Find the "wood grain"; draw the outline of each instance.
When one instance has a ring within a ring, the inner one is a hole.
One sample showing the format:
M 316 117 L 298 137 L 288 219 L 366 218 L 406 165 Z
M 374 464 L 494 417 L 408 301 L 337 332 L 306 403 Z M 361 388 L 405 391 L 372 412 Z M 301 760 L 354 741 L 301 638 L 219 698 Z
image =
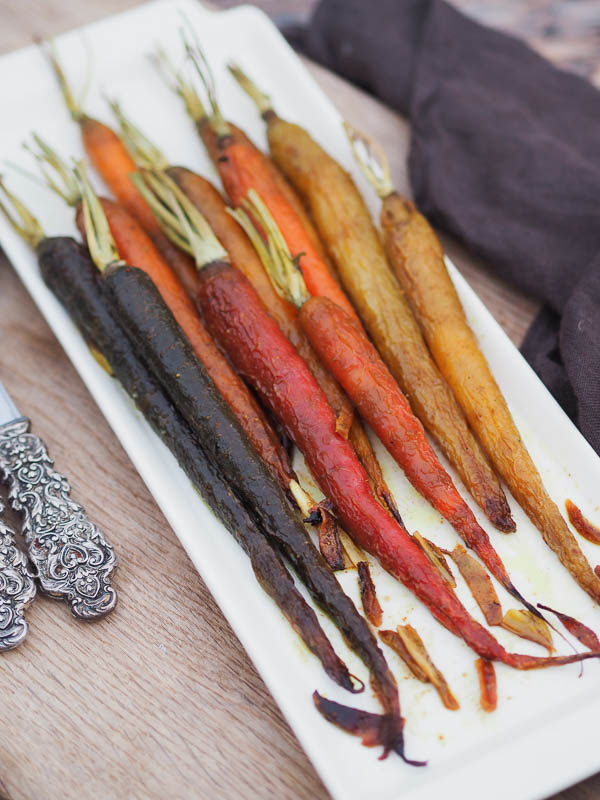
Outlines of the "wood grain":
M 102 796 L 108 800 L 208 798 L 326 798 L 325 790 L 246 655 L 120 445 L 5 258 L 0 253 L 0 374 L 21 410 L 33 418 L 36 432 L 46 440 L 59 468 L 70 476 L 75 496 L 108 534 L 118 551 L 120 563 L 115 582 L 121 598 L 116 612 L 104 622 L 85 625 L 74 620 L 60 603 L 41 597 L 29 611 L 31 634 L 25 646 L 2 657 L 0 664 L 3 692 L 0 738 L 0 793 L 11 800 L 72 800 Z M 84 4 L 61 0 L 0 0 L 0 53 L 28 43 L 34 34 L 50 35 L 135 5 L 137 0 L 88 0 Z M 396 185 L 407 190 L 405 159 L 409 135 L 406 121 L 321 68 L 309 65 L 319 82 L 349 120 L 369 119 L 369 129 L 381 140 L 392 157 Z M 519 343 L 537 305 L 495 278 L 481 263 L 466 255 L 455 243 L 445 242 L 453 259 L 514 341 Z M 565 800 L 596 798 L 600 793 L 600 779 L 594 778 L 556 797 Z

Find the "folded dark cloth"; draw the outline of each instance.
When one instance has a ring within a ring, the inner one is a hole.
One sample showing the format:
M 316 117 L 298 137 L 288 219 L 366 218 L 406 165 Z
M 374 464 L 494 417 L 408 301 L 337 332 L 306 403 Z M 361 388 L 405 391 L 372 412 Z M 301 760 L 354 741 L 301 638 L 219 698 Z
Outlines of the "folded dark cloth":
M 518 39 L 482 26 L 441 0 L 321 0 L 310 23 L 295 42 L 311 57 L 344 76 L 410 117 L 413 129 L 408 169 L 416 202 L 433 223 L 455 235 L 489 262 L 493 269 L 546 305 L 528 333 L 522 349 L 526 357 L 596 450 L 600 453 L 600 93 L 584 80 L 555 68 Z

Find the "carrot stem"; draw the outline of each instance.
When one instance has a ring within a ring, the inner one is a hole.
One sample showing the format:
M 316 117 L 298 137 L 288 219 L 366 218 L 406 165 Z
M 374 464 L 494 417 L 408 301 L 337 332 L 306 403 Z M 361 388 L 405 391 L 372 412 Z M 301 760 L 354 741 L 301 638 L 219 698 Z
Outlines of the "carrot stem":
M 27 244 L 35 250 L 39 243 L 45 238 L 45 234 L 40 223 L 37 219 L 25 206 L 6 186 L 0 176 L 0 189 L 7 199 L 12 207 L 12 213 L 4 203 L 0 200 L 0 210 L 6 218 L 10 225 Z
M 83 162 L 79 160 L 74 167 L 75 174 L 80 183 L 81 189 L 83 214 L 88 248 L 93 261 L 101 272 L 105 271 L 110 264 L 122 263 L 108 224 L 105 214 L 97 197 L 89 182 Z

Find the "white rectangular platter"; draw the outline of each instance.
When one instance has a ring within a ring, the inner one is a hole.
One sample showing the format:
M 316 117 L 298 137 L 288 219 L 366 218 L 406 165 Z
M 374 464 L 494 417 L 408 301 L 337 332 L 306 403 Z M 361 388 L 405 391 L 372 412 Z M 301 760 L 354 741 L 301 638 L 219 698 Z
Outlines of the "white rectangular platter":
M 462 705 L 458 713 L 445 710 L 433 690 L 411 678 L 401 661 L 388 649 L 386 655 L 399 683 L 408 756 L 430 760 L 427 768 L 410 768 L 394 755 L 380 763 L 376 753 L 323 720 L 311 704 L 314 689 L 338 701 L 377 711 L 377 705 L 369 692 L 353 698 L 332 684 L 257 584 L 244 554 L 199 498 L 168 451 L 154 435 L 119 386 L 100 369 L 64 310 L 43 284 L 33 255 L 0 217 L 0 243 L 128 453 L 261 674 L 331 794 L 339 800 L 378 799 L 432 800 L 441 797 L 533 800 L 547 796 L 600 769 L 597 724 L 600 717 L 599 665 L 588 661 L 580 678 L 578 665 L 523 674 L 498 665 L 498 711 L 486 715 L 480 708 L 473 652 L 439 625 L 412 595 L 373 564 L 373 574 L 384 610 L 384 629 L 409 620 L 419 631 Z M 88 57 L 93 63 L 92 86 L 84 104 L 88 113 L 113 123 L 102 93 L 120 98 L 126 111 L 173 160 L 219 181 L 178 99 L 162 81 L 146 56 L 158 41 L 179 61 L 181 10 L 195 28 L 214 70 L 224 113 L 265 148 L 264 128 L 253 108 L 223 67 L 232 56 L 273 96 L 280 115 L 303 124 L 365 186 L 354 165 L 337 112 L 266 17 L 249 6 L 222 13 L 208 12 L 191 0 L 152 3 L 56 40 L 67 73 L 76 84 L 84 80 Z M 453 266 L 451 272 L 470 320 L 552 496 L 561 505 L 568 496 L 592 519 L 599 517 L 600 462 Z M 70 121 L 51 73 L 35 47 L 0 58 L 0 99 L 6 112 L 0 130 L 0 157 L 31 167 L 20 145 L 35 127 L 65 156 L 83 156 L 77 126 Z M 495 532 L 476 511 L 522 592 L 529 598 L 556 607 L 600 630 L 600 612 L 568 575 L 511 498 L 519 531 L 507 537 Z M 396 495 L 405 523 L 442 545 L 452 547 L 459 538 L 414 491 L 377 442 L 385 474 Z M 8 171 L 7 182 L 40 217 L 48 234 L 75 234 L 71 212 L 45 190 L 18 173 Z M 353 672 L 366 679 L 365 667 L 346 649 L 333 625 L 321 614 L 326 631 Z M 510 650 L 541 653 L 541 649 L 502 631 L 493 631 Z M 483 618 L 460 578 L 458 593 L 476 618 Z M 344 588 L 358 601 L 355 572 L 340 576 Z M 599 555 L 593 545 L 580 543 L 594 565 Z M 498 589 L 505 611 L 514 604 Z M 555 637 L 560 653 L 569 650 Z M 306 478 L 300 458 L 296 466 Z M 358 120 L 368 130 L 369 120 Z

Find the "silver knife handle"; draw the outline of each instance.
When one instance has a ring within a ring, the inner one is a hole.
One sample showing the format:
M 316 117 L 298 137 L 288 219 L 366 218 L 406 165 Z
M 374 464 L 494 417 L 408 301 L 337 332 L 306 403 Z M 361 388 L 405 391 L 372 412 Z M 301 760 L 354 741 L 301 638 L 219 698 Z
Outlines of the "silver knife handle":
M 24 616 L 24 612 L 34 599 L 36 594 L 36 585 L 25 555 L 15 544 L 15 538 L 12 530 L 0 520 L 0 652 L 14 648 L 21 644 L 27 635 L 29 626 Z M 0 514 L 3 510 L 2 502 L 0 503 Z
M 113 548 L 106 542 L 100 529 L 88 520 L 83 508 L 70 498 L 70 486 L 66 478 L 53 469 L 53 463 L 42 440 L 29 432 L 30 422 L 26 417 L 0 427 L 0 467 L 9 483 L 9 495 L 12 507 L 24 514 L 23 532 L 27 543 L 29 557 L 36 569 L 40 586 L 47 594 L 66 600 L 75 616 L 87 620 L 100 617 L 110 612 L 116 605 L 117 595 L 110 581 L 117 562 Z

